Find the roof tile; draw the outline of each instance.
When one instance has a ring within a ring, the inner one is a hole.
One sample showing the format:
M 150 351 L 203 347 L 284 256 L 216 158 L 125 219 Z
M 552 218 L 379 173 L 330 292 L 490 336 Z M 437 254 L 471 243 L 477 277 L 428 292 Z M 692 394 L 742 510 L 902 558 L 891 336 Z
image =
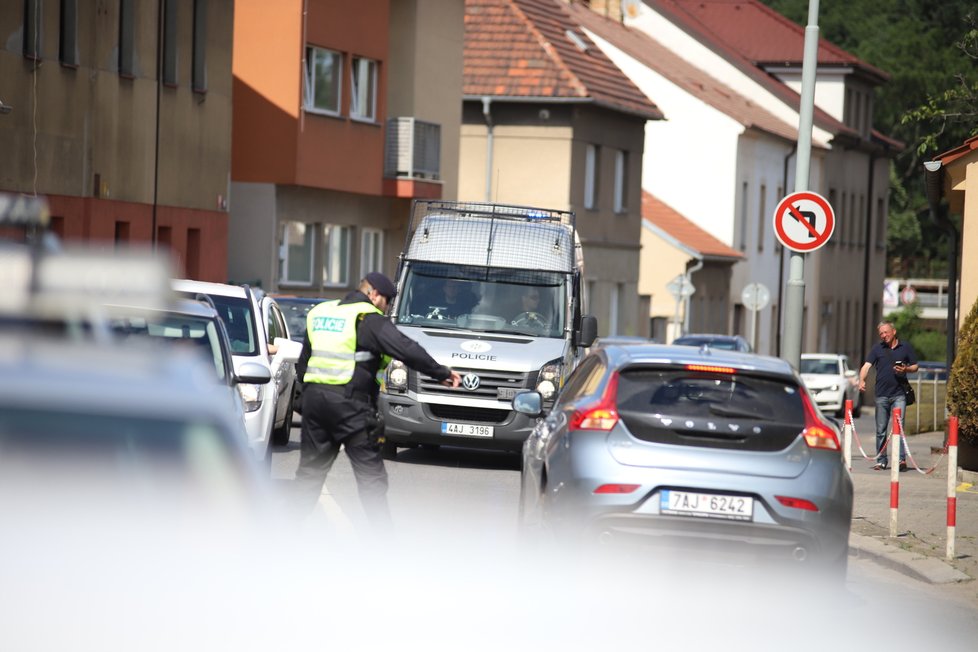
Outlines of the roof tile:
M 742 253 L 728 246 L 665 203 L 648 192 L 643 190 L 642 195 L 642 217 L 658 227 L 684 245 L 704 256 L 719 258 L 740 259 L 744 257 Z
M 577 26 L 568 13 L 566 3 L 561 0 L 466 0 L 464 63 L 464 94 L 469 95 L 502 95 L 522 97 L 553 97 L 591 99 L 599 104 L 652 119 L 660 119 L 662 115 L 652 102 L 599 50 Z M 586 49 L 582 50 L 572 39 L 581 41 Z

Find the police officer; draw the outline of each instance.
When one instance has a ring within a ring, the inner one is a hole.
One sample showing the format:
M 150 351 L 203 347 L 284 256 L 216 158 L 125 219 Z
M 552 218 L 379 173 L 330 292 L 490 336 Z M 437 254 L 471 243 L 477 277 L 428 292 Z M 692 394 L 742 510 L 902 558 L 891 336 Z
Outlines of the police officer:
M 342 300 L 323 302 L 309 311 L 302 353 L 297 364 L 297 373 L 303 384 L 301 399 L 302 415 L 300 463 L 296 476 L 296 487 L 302 506 L 311 509 L 319 498 L 328 472 L 337 457 L 341 444 L 345 449 L 356 478 L 361 502 L 372 524 L 383 530 L 388 526 L 390 518 L 387 501 L 388 478 L 376 432 L 377 425 L 376 400 L 379 388 L 377 376 L 393 357 L 451 387 L 457 387 L 461 380 L 459 374 L 438 363 L 417 343 L 400 332 L 384 314 L 397 291 L 390 279 L 378 272 L 370 272 L 361 280 L 358 290 L 349 293 Z

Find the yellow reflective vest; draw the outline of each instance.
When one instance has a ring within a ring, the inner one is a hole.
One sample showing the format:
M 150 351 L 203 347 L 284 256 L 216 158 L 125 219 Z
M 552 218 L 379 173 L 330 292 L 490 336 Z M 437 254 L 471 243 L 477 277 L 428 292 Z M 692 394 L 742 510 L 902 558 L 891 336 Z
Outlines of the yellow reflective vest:
M 340 304 L 338 300 L 318 304 L 307 315 L 307 332 L 311 347 L 311 353 L 303 379 L 303 383 L 314 383 L 334 385 L 347 384 L 352 378 L 356 363 L 374 359 L 374 354 L 368 351 L 356 351 L 357 339 L 357 325 L 364 314 L 372 313 L 383 314 L 377 307 L 367 302 Z M 381 370 L 385 367 L 390 358 L 384 355 L 381 361 Z

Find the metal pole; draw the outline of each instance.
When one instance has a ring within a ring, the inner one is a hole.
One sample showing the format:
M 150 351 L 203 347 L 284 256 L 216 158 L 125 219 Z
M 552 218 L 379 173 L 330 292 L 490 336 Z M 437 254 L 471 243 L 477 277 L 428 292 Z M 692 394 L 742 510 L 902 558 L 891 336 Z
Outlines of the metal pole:
M 809 183 L 815 83 L 817 62 L 818 36 L 817 18 L 819 5 L 818 0 L 809 0 L 809 18 L 805 31 L 801 97 L 799 110 L 798 153 L 796 160 L 795 191 L 799 192 L 809 190 Z M 792 251 L 789 260 L 789 278 L 786 289 L 783 358 L 791 364 L 795 369 L 799 369 L 801 352 L 805 292 L 804 271 L 804 254 Z
M 947 495 L 947 526 L 946 559 L 951 560 L 955 558 L 956 503 L 958 436 L 958 419 L 955 415 L 949 418 L 947 443 L 948 459 Z
M 890 508 L 889 537 L 898 537 L 899 480 L 899 454 L 901 449 L 902 429 L 902 417 L 900 408 L 894 408 L 892 414 L 892 425 L 889 446 L 890 480 Z

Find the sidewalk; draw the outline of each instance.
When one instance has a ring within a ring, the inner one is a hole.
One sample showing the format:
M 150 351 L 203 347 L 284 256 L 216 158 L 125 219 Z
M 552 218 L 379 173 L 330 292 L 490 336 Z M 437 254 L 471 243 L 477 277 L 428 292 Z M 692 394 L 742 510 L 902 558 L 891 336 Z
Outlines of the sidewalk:
M 896 537 L 890 537 L 890 471 L 872 470 L 872 461 L 864 458 L 859 446 L 870 456 L 875 455 L 875 433 L 857 431 L 852 444 L 852 475 L 854 486 L 854 505 L 849 555 L 873 560 L 920 580 L 935 584 L 974 582 L 978 575 L 978 474 L 958 470 L 955 549 L 955 558 L 946 560 L 947 532 L 947 457 L 941 455 L 944 439 L 944 432 L 932 432 L 906 436 L 909 445 L 908 470 L 899 474 L 899 503 Z M 922 471 L 934 469 L 926 475 L 914 469 L 910 456 Z

